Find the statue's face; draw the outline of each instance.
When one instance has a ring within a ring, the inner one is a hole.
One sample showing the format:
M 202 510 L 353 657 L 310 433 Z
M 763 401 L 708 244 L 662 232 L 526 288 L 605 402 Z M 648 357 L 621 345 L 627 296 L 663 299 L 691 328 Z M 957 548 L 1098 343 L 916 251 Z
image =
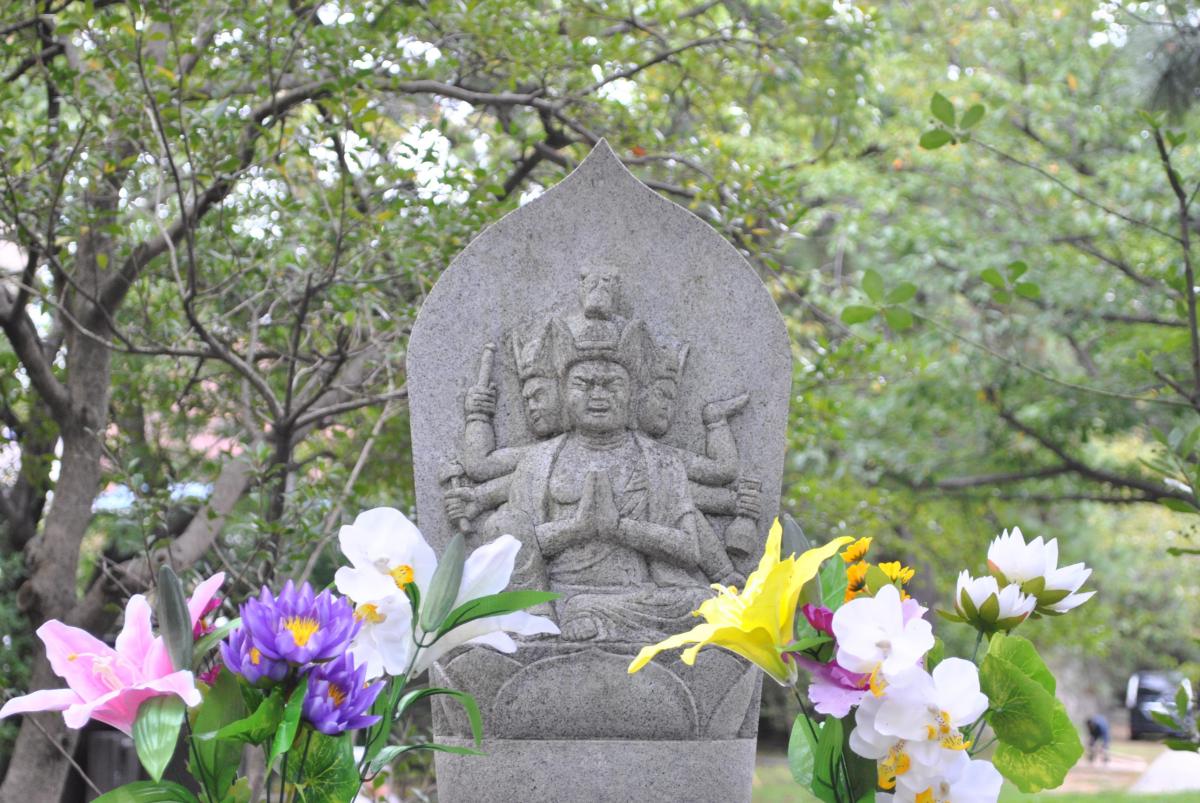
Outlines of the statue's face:
M 639 400 L 637 416 L 638 424 L 643 431 L 652 437 L 661 437 L 668 429 L 675 410 L 677 395 L 677 384 L 672 380 L 661 378 L 652 381 L 644 390 Z
M 565 383 L 566 409 L 573 427 L 581 431 L 598 433 L 611 432 L 625 428 L 628 422 L 631 393 L 630 377 L 625 368 L 614 362 L 594 360 L 577 363 L 569 369 Z
M 524 400 L 526 416 L 530 429 L 536 437 L 545 437 L 556 434 L 561 430 L 560 423 L 561 407 L 557 380 L 545 377 L 531 377 L 522 384 L 522 395 Z
M 619 277 L 611 269 L 597 268 L 586 271 L 582 276 L 582 304 L 585 316 L 595 318 L 611 318 L 616 314 L 617 296 L 619 288 Z

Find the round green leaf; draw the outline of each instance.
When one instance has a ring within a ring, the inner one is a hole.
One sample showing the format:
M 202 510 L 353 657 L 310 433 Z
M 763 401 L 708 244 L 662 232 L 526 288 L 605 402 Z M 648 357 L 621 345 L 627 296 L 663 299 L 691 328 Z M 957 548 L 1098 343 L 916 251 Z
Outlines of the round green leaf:
M 858 305 L 849 305 L 842 310 L 841 317 L 842 322 L 851 325 L 865 322 L 874 318 L 878 311 L 877 308 Z
M 959 126 L 963 130 L 969 129 L 978 124 L 985 114 L 986 108 L 981 104 L 974 104 L 963 114 Z
M 931 98 L 930 109 L 934 117 L 940 122 L 949 127 L 954 127 L 955 123 L 955 111 L 952 103 L 945 97 L 939 93 L 935 92 Z
M 920 147 L 927 150 L 934 150 L 949 144 L 953 139 L 952 135 L 947 131 L 943 129 L 932 129 L 922 134 L 919 140 Z
M 903 331 L 912 327 L 914 323 L 913 315 L 903 307 L 893 306 L 885 309 L 884 315 L 889 326 L 896 331 Z
M 885 294 L 884 287 L 884 282 L 880 274 L 874 270 L 869 269 L 864 272 L 862 283 L 862 288 L 866 295 L 873 301 L 878 302 L 882 302 Z

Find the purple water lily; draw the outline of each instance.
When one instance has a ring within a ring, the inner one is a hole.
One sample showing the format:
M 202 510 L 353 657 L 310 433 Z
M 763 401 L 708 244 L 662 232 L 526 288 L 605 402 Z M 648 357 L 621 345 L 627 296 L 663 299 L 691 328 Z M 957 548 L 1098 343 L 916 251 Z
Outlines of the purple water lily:
M 383 682 L 366 683 L 366 664 L 356 666 L 352 655 L 346 654 L 325 663 L 314 665 L 308 676 L 308 686 L 302 709 L 304 718 L 317 730 L 327 735 L 335 735 L 345 731 L 367 727 L 379 722 L 381 717 L 364 713 L 369 710 L 383 687 Z
M 264 678 L 271 682 L 280 682 L 286 677 L 289 667 L 288 662 L 268 657 L 247 634 L 243 628 L 236 628 L 220 646 L 222 658 L 227 668 L 246 679 L 250 684 L 257 684 Z
M 252 644 L 264 657 L 296 664 L 325 661 L 345 653 L 360 628 L 349 600 L 334 597 L 327 589 L 316 596 L 307 581 L 298 590 L 289 579 L 280 594 L 274 598 L 265 586 L 259 597 L 247 600 L 241 607 L 242 627 Z

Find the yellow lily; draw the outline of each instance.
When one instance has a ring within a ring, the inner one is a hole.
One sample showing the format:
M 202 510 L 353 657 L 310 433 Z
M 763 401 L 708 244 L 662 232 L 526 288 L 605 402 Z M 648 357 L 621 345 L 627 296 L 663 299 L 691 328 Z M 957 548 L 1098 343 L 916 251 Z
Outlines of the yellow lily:
M 758 666 L 783 685 L 794 684 L 798 676 L 795 664 L 783 661 L 781 650 L 793 641 L 795 615 L 802 587 L 817 574 L 821 564 L 853 538 L 840 537 L 821 547 L 780 559 L 781 525 L 776 519 L 769 533 L 764 554 L 756 570 L 751 573 L 742 592 L 731 586 L 712 585 L 718 595 L 704 601 L 693 615 L 702 616 L 706 621 L 688 631 L 642 649 L 628 668 L 630 674 L 637 672 L 661 652 L 691 644 L 680 656 L 685 664 L 693 665 L 700 648 L 710 645 L 720 647 L 742 656 Z

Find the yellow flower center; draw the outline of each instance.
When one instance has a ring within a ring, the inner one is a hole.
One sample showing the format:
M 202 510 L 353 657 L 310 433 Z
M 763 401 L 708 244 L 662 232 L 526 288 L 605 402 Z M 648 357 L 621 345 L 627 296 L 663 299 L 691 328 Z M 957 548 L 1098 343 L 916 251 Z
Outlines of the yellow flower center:
M 258 666 L 261 662 L 262 653 L 257 647 L 252 647 L 249 652 L 249 655 L 251 662 L 254 666 Z
M 877 775 L 879 786 L 884 789 L 893 789 L 896 784 L 896 777 L 907 772 L 911 766 L 911 760 L 904 751 L 905 741 L 901 739 L 891 748 L 886 756 L 879 760 L 877 767 Z
M 866 588 L 866 577 L 870 565 L 864 562 L 860 562 L 847 567 L 847 587 L 845 597 L 845 601 L 850 601 L 861 593 Z
M 378 624 L 384 622 L 386 617 L 380 612 L 375 604 L 365 603 L 357 606 L 354 615 L 356 620 L 361 621 L 365 621 L 371 624 Z
M 284 628 L 290 632 L 297 647 L 302 647 L 306 646 L 310 639 L 319 630 L 319 623 L 314 619 L 307 617 L 292 616 L 285 620 L 283 624 Z
M 402 590 L 414 580 L 414 572 L 411 565 L 403 564 L 392 568 L 387 572 L 392 578 L 398 589 Z
M 951 715 L 946 711 L 931 707 L 930 711 L 933 716 L 933 724 L 927 724 L 927 739 L 931 741 L 938 740 L 943 747 L 950 750 L 965 750 L 971 745 L 970 741 L 965 740 L 960 731 L 953 727 L 951 723 Z
M 874 697 L 881 697 L 888 685 L 882 674 L 882 663 L 876 665 L 870 674 L 869 679 L 869 687 Z
M 344 702 L 346 695 L 339 687 L 334 684 L 330 683 L 328 689 L 328 697 L 332 700 L 335 707 L 339 706 Z

